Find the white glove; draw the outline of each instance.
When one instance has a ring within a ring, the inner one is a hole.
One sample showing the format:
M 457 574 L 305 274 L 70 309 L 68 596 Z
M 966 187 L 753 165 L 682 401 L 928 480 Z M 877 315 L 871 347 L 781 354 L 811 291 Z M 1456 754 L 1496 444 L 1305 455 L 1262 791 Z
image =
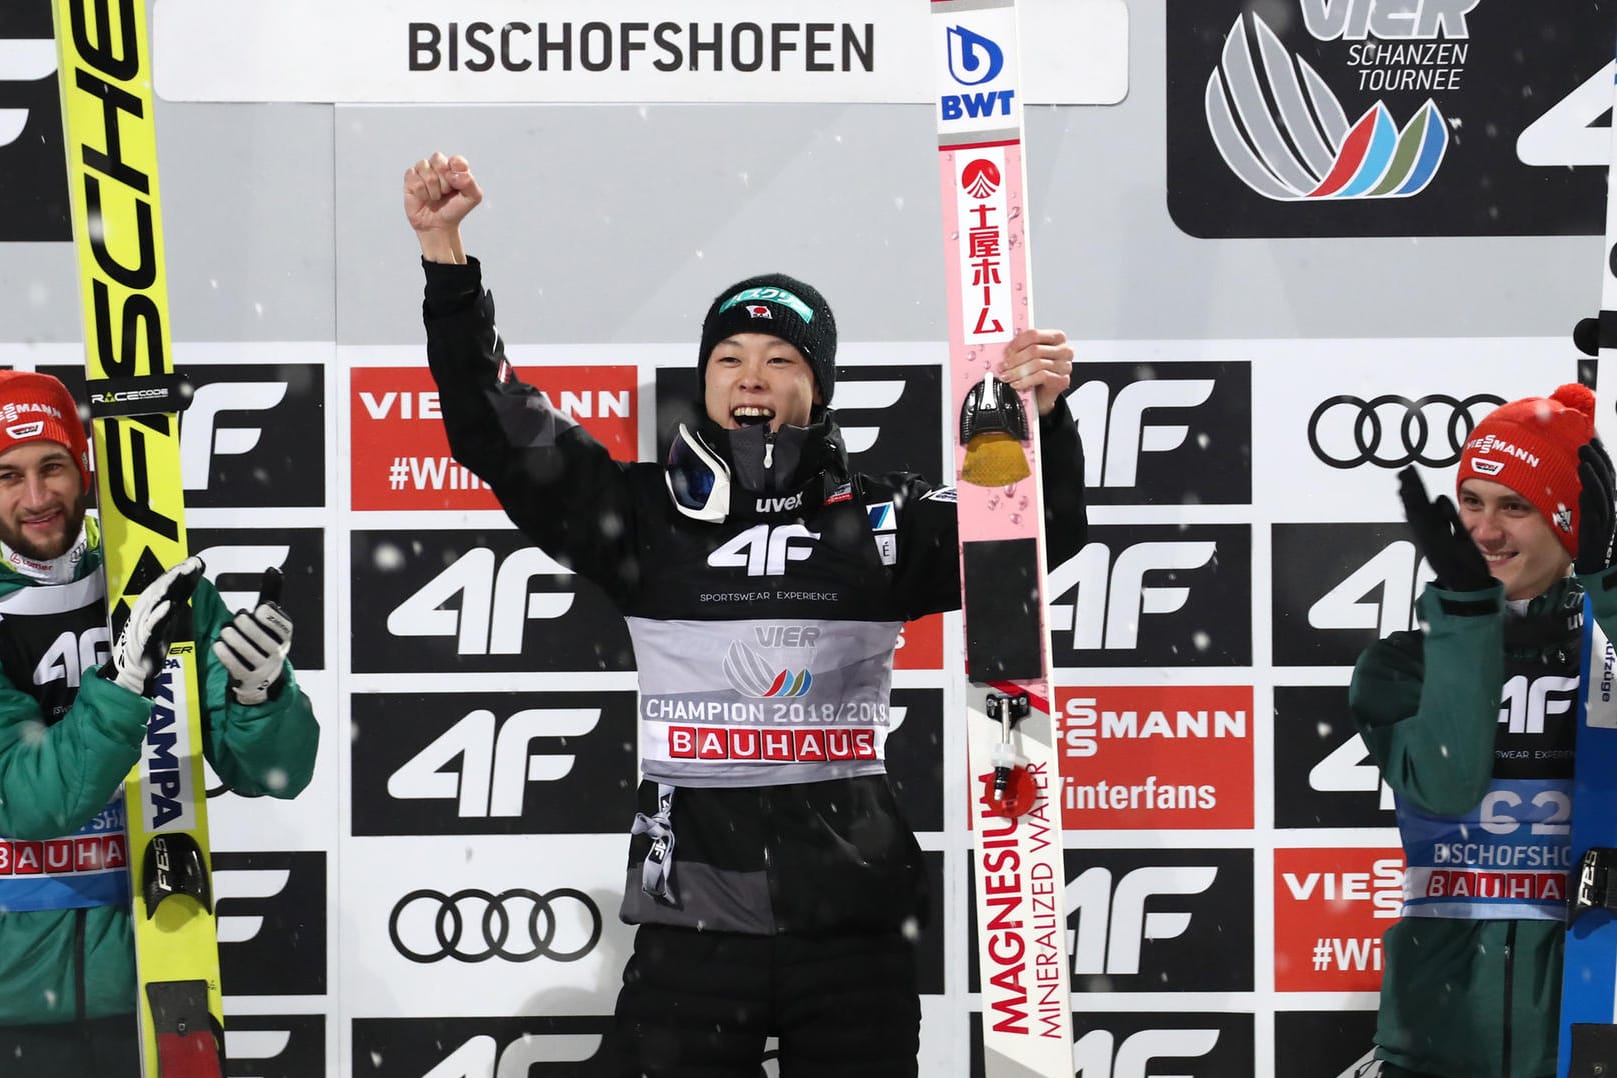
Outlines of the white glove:
M 154 690 L 156 677 L 163 669 L 170 646 L 175 636 L 176 616 L 186 605 L 204 568 L 203 561 L 193 556 L 170 568 L 140 594 L 106 664 L 99 670 L 102 676 L 138 694 L 150 697 Z
M 293 632 L 293 624 L 277 602 L 281 575 L 277 569 L 271 568 L 266 571 L 257 603 L 253 611 L 241 611 L 224 627 L 212 648 L 214 654 L 229 672 L 232 691 L 237 701 L 244 705 L 258 705 L 266 701 L 282 675 Z

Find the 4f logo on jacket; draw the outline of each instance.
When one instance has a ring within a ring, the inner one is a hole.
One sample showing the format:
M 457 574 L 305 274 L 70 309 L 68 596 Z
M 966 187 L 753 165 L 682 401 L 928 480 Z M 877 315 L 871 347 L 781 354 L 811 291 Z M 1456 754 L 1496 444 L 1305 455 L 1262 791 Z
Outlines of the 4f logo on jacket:
M 708 565 L 715 568 L 741 568 L 751 577 L 784 575 L 790 562 L 804 561 L 811 555 L 814 542 L 820 538 L 820 533 L 810 531 L 802 525 L 794 523 L 783 525 L 758 524 L 747 529 L 729 540 L 710 554 L 707 560 Z

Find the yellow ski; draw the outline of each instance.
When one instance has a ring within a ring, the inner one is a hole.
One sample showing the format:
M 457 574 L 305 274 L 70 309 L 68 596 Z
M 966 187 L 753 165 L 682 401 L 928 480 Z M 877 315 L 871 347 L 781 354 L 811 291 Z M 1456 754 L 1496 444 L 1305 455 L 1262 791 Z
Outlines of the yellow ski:
M 112 638 L 116 638 L 132 602 L 162 571 L 187 557 L 177 413 L 190 399 L 172 369 L 145 0 L 53 0 L 73 219 L 85 328 L 85 350 Z M 223 1019 L 207 828 L 196 654 L 189 619 L 184 619 L 161 676 L 141 758 L 125 781 L 143 1070 L 147 1078 L 217 1078 L 224 1074 Z

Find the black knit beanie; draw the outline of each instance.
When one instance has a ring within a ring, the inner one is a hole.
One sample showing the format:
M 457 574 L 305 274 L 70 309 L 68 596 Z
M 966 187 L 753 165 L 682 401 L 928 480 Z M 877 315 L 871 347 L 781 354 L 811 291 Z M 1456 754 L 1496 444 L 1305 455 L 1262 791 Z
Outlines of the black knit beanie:
M 835 386 L 836 323 L 831 310 L 822 295 L 810 285 L 779 273 L 752 277 L 735 284 L 716 297 L 704 319 L 697 370 L 699 391 L 705 392 L 705 369 L 715 344 L 732 335 L 749 332 L 769 334 L 793 344 L 809 362 L 823 402 L 829 406 Z

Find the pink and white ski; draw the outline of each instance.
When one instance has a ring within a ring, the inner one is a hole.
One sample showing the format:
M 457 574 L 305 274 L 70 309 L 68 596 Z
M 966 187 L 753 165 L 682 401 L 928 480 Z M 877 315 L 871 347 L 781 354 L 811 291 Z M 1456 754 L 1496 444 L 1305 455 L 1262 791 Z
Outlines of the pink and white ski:
M 990 367 L 1016 332 L 1033 325 L 1022 150 L 1022 122 L 1014 0 L 931 0 L 949 319 L 951 399 L 958 424 L 955 453 L 967 667 L 967 720 L 974 850 L 972 867 L 984 1078 L 1072 1078 L 1073 1045 L 1057 729 L 1052 707 L 1037 413 L 1030 395 L 1020 395 L 992 376 Z

